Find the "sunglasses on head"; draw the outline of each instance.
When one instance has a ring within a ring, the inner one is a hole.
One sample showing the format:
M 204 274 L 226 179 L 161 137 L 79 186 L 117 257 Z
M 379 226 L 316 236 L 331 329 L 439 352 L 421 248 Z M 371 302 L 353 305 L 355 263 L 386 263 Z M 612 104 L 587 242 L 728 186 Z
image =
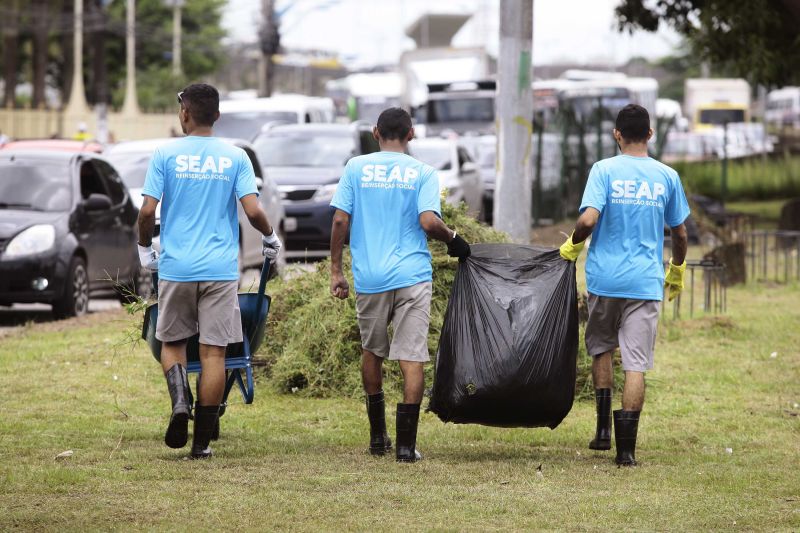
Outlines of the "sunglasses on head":
M 182 96 L 182 95 L 184 92 L 185 91 L 180 91 L 182 92 L 177 93 L 177 102 L 181 105 L 183 105 Z

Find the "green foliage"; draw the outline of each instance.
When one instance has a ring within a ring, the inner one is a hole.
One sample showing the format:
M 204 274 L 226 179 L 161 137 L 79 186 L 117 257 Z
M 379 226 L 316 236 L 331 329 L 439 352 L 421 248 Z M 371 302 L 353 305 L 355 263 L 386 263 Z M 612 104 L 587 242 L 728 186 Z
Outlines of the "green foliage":
M 215 72 L 225 57 L 221 41 L 226 35 L 220 24 L 222 11 L 226 4 L 226 0 L 189 0 L 182 9 L 182 62 L 183 76 L 175 77 L 171 74 L 172 54 L 172 9 L 166 6 L 163 0 L 138 0 L 136 4 L 137 50 L 137 83 L 140 105 L 143 109 L 164 111 L 176 109 L 175 94 L 191 81 L 198 81 Z M 125 64 L 125 0 L 113 0 L 108 9 L 111 27 L 115 29 L 108 41 L 109 77 L 115 106 L 121 106 L 124 96 Z
M 729 67 L 736 75 L 764 85 L 794 85 L 800 83 L 800 33 L 796 30 L 800 24 L 800 6 L 790 0 L 728 0 L 721 2 L 710 2 L 703 0 L 656 0 L 650 3 L 639 0 L 620 0 L 616 10 L 618 29 L 632 31 L 636 30 L 657 31 L 662 23 L 672 27 L 689 41 L 693 52 L 698 59 L 708 61 L 716 67 L 722 65 Z
M 268 325 L 269 339 L 259 356 L 265 360 L 270 370 L 270 382 L 281 392 L 295 392 L 315 396 L 327 396 L 339 394 L 355 396 L 361 395 L 360 364 L 360 339 L 356 316 L 354 296 L 342 301 L 332 298 L 329 291 L 329 261 L 323 261 L 314 271 L 290 280 L 272 282 L 268 291 L 273 301 Z M 438 242 L 430 242 L 430 248 L 433 258 L 434 279 L 430 330 L 428 343 L 430 353 L 435 354 L 452 283 L 457 267 L 457 261 L 447 256 L 445 246 Z M 443 203 L 443 216 L 446 223 L 457 230 L 468 242 L 507 242 L 507 236 L 481 224 L 467 215 L 465 206 L 455 207 Z M 399 381 L 399 370 L 396 365 L 386 365 L 387 378 L 384 387 L 390 391 Z M 345 250 L 344 265 L 351 285 L 349 251 Z M 427 365 L 429 384 L 433 365 Z
M 800 196 L 800 157 L 792 157 L 763 159 L 759 158 L 729 161 L 728 172 L 728 200 L 759 200 L 785 198 Z M 718 199 L 721 194 L 721 161 L 708 162 L 676 163 L 672 165 L 679 172 L 686 190 Z

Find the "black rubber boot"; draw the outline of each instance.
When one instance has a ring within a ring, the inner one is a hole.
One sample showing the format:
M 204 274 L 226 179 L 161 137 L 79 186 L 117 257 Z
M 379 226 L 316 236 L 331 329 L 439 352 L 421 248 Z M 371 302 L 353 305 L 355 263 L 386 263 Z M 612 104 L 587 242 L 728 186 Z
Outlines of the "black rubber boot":
M 191 456 L 194 459 L 198 459 L 207 458 L 212 456 L 212 451 L 209 445 L 215 426 L 218 421 L 219 406 L 207 406 L 197 405 L 195 411 L 194 429 Z
M 616 464 L 623 466 L 636 466 L 635 451 L 640 413 L 640 411 L 633 411 L 617 410 L 613 412 L 616 447 Z
M 175 364 L 169 369 L 165 375 L 172 404 L 172 412 L 167 430 L 164 439 L 167 446 L 171 448 L 181 448 L 186 445 L 188 438 L 188 422 L 190 415 L 190 411 L 189 388 L 186 369 L 180 364 Z
M 397 403 L 396 428 L 396 458 L 397 462 L 407 462 L 412 463 L 422 459 L 422 455 L 416 448 L 416 440 L 419 417 L 420 404 L 411 404 Z
M 392 445 L 386 429 L 384 393 L 382 391 L 373 395 L 367 395 L 366 402 L 367 412 L 370 425 L 370 438 L 369 451 L 371 455 L 378 456 L 382 456 L 391 451 Z
M 610 450 L 611 446 L 611 431 L 612 419 L 611 410 L 612 396 L 610 387 L 601 389 L 595 389 L 596 407 L 597 418 L 596 427 L 596 434 L 594 439 L 590 441 L 589 448 L 595 450 Z

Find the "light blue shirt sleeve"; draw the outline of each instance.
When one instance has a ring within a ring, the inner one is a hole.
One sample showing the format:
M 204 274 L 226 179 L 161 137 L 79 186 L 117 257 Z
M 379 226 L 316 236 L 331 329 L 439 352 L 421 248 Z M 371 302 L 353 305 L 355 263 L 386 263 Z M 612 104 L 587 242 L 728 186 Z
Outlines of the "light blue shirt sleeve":
M 667 203 L 665 210 L 665 220 L 669 227 L 676 227 L 683 223 L 690 214 L 690 210 L 680 178 L 676 173 L 673 180 L 672 193 Z
M 349 161 L 345 167 L 343 174 L 339 181 L 336 191 L 330 205 L 335 208 L 343 211 L 352 214 L 354 205 L 354 192 L 352 182 L 352 171 L 351 164 Z
M 165 181 L 164 164 L 163 156 L 160 149 L 156 149 L 149 163 L 142 194 L 152 197 L 160 202 L 163 195 Z
M 432 170 L 423 177 L 418 193 L 417 206 L 418 215 L 426 211 L 433 211 L 441 218 L 441 203 L 438 172 Z
M 241 153 L 239 161 L 238 170 L 235 180 L 235 191 L 237 198 L 241 199 L 243 197 L 250 194 L 259 194 L 255 179 L 255 175 L 252 163 L 246 153 L 242 150 L 240 150 Z
M 600 168 L 596 162 L 592 167 L 586 185 L 579 210 L 582 214 L 586 208 L 593 207 L 602 213 L 607 201 L 608 189 L 607 180 L 605 174 Z

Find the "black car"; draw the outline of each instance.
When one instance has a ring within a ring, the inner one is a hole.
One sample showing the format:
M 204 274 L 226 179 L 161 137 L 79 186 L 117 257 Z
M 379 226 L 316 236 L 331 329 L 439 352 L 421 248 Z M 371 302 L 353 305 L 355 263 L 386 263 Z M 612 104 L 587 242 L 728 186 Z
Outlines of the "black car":
M 347 124 L 301 124 L 277 126 L 259 135 L 253 143 L 259 159 L 277 184 L 283 200 L 285 213 L 284 226 L 286 237 L 286 248 L 290 257 L 318 252 L 326 253 L 329 249 L 333 209 L 329 206 L 346 163 L 351 157 L 374 152 L 380 149 L 369 125 L 365 123 Z
M 136 223 L 138 212 L 118 174 L 110 164 L 95 154 L 48 151 L 0 151 L 0 305 L 10 305 L 14 303 L 51 303 L 55 315 L 61 317 L 81 315 L 87 312 L 90 295 L 105 293 L 126 296 L 116 291 L 121 283 L 134 291 L 144 291 L 149 278 L 140 267 L 136 247 L 137 236 Z

